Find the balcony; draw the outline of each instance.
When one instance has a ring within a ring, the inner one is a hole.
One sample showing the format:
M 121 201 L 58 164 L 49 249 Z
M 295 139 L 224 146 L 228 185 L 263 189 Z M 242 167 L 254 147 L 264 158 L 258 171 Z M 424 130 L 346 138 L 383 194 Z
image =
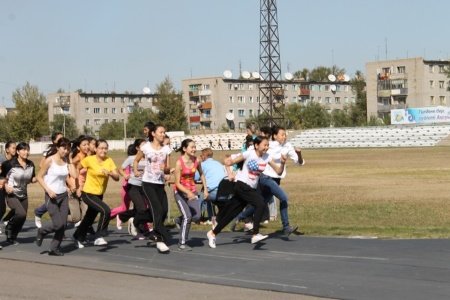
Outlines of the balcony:
M 206 123 L 212 122 L 212 118 L 211 115 L 201 115 L 200 118 L 200 122 L 208 122 Z
M 300 91 L 299 96 L 306 96 L 310 95 L 310 90 L 305 88 L 301 88 Z
M 200 96 L 207 96 L 212 94 L 212 91 L 210 90 L 201 90 L 199 93 Z
M 199 97 L 199 91 L 189 91 L 189 97 Z
M 206 102 L 199 104 L 198 108 L 201 110 L 207 109 L 211 109 L 212 107 L 212 102 Z
M 190 116 L 189 120 L 191 124 L 192 123 L 199 123 L 201 118 L 200 116 Z

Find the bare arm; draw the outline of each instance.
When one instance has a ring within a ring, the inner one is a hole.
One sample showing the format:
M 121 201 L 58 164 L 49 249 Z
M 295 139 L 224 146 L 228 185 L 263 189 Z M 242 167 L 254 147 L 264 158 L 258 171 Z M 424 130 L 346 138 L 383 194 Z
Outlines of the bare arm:
M 48 170 L 51 165 L 52 161 L 51 162 L 51 157 L 46 158 L 48 159 L 44 159 L 43 163 L 40 164 L 41 167 L 36 178 L 37 180 L 44 190 L 50 197 L 50 198 L 54 198 L 56 197 L 56 193 L 48 187 L 44 180 L 44 177 Z
M 140 160 L 144 158 L 144 154 L 143 152 L 139 150 L 135 157 L 135 160 L 133 162 L 133 172 L 135 177 L 140 177 L 141 173 L 141 172 L 138 171 L 138 164 Z

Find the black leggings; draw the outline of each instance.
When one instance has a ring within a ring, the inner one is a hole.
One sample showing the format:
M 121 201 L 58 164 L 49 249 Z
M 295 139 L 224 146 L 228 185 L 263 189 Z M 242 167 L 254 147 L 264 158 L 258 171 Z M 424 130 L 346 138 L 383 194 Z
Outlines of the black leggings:
M 152 215 L 153 219 L 153 228 L 155 232 L 157 237 L 162 239 L 167 244 L 170 238 L 169 234 L 164 224 L 164 219 L 167 214 L 168 210 L 168 202 L 166 192 L 165 194 L 164 184 L 158 184 L 143 182 L 142 186 L 144 194 L 146 198 L 149 202 L 151 206 Z
M 109 224 L 110 218 L 110 208 L 103 200 L 103 195 L 96 195 L 82 192 L 81 199 L 87 204 L 88 208 L 85 215 L 77 229 L 74 234 L 74 237 L 81 241 L 85 240 L 87 232 L 89 227 L 92 226 L 98 214 L 100 213 L 100 216 L 95 237 L 97 238 L 107 235 L 107 229 Z

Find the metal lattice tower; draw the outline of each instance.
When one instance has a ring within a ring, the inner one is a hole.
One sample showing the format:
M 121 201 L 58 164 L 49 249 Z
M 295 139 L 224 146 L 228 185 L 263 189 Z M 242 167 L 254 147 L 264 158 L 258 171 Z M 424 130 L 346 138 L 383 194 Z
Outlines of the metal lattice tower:
M 259 65 L 261 80 L 259 90 L 260 104 L 259 102 L 260 114 L 267 116 L 267 124 L 284 126 L 284 90 L 281 81 L 281 68 L 279 42 L 278 25 L 276 0 L 260 0 L 260 65 Z

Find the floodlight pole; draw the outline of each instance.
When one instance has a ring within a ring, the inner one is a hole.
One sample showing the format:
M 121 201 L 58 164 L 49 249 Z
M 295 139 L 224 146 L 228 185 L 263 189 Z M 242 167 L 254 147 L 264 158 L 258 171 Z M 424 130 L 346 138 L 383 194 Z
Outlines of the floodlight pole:
M 284 126 L 284 90 L 281 81 L 281 69 L 279 44 L 278 25 L 276 0 L 260 0 L 260 58 L 259 65 L 261 80 L 259 87 L 259 114 L 264 114 L 266 123 L 273 125 L 277 125 Z

